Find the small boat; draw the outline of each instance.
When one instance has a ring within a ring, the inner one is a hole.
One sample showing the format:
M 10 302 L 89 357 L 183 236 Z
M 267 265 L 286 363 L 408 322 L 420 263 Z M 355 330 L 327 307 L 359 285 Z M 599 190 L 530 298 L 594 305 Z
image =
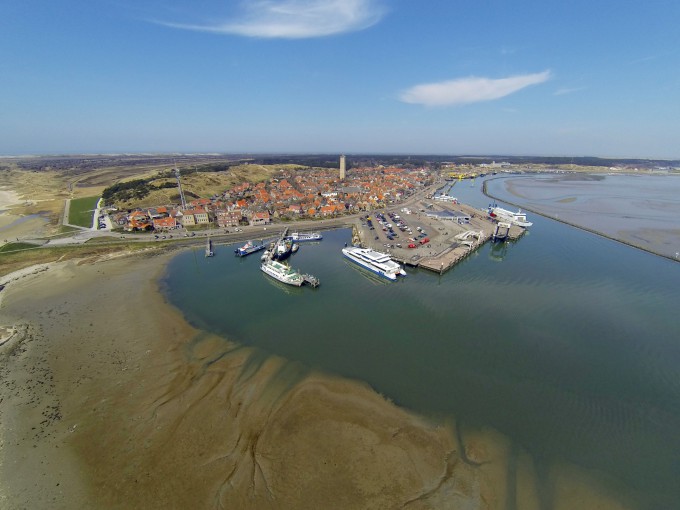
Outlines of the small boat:
M 261 269 L 264 273 L 281 282 L 290 285 L 300 287 L 305 281 L 304 277 L 297 271 L 279 261 L 268 259 L 261 264 Z
M 301 233 L 293 232 L 288 238 L 295 242 L 318 241 L 323 239 L 323 236 L 319 233 Z
M 253 241 L 249 240 L 241 247 L 235 250 L 235 254 L 240 257 L 245 256 L 258 251 L 262 250 L 267 246 L 261 241 Z
M 205 257 L 210 257 L 214 256 L 214 253 L 212 244 L 212 240 L 208 237 L 206 244 L 205 253 Z
M 295 243 L 293 243 L 292 248 L 292 253 L 296 253 L 299 249 L 299 244 Z

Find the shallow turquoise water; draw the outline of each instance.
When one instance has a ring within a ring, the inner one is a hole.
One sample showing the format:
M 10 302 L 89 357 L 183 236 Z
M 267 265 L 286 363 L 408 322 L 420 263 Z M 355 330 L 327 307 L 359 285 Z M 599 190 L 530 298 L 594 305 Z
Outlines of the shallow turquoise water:
M 680 508 L 680 381 L 680 329 L 676 311 L 680 285 L 680 265 L 533 214 L 534 227 L 518 243 L 500 246 L 487 245 L 444 276 L 408 268 L 409 277 L 393 283 L 372 277 L 344 259 L 339 251 L 350 238 L 350 230 L 325 231 L 323 242 L 303 245 L 290 264 L 321 278 L 320 288 L 288 288 L 269 279 L 259 269 L 259 254 L 244 258 L 233 257 L 234 246 L 216 246 L 216 257 L 205 260 L 201 250 L 182 253 L 171 262 L 164 283 L 168 295 L 194 325 L 315 368 L 365 381 L 400 405 L 431 416 L 453 417 L 467 426 L 493 426 L 541 460 L 568 460 L 612 479 L 615 486 L 626 487 L 642 508 Z M 451 192 L 462 201 L 482 208 L 489 200 L 479 192 L 479 180 L 472 188 L 463 181 Z

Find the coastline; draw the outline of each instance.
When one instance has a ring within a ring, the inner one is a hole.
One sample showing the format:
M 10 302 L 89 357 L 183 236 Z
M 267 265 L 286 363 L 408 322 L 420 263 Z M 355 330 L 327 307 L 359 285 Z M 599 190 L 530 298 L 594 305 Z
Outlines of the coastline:
M 500 201 L 533 213 L 587 232 L 646 252 L 676 262 L 680 261 L 679 259 L 667 254 L 655 250 L 626 240 L 621 236 L 614 236 L 579 223 L 572 222 L 547 213 L 534 207 L 523 204 L 519 204 L 501 197 L 497 197 L 488 192 L 487 185 L 489 181 L 506 178 L 501 176 L 485 180 L 482 187 L 482 193 L 486 196 L 494 200 Z
M 468 505 L 474 508 L 509 508 L 506 503 L 513 498 L 522 509 L 543 508 L 544 501 L 531 458 L 512 447 L 494 431 L 457 430 L 455 424 L 436 424 L 392 404 L 363 383 L 318 373 L 306 367 L 192 328 L 163 297 L 157 285 L 173 252 L 97 261 L 70 261 L 51 264 L 46 270 L 28 275 L 6 286 L 0 306 L 0 326 L 14 326 L 18 332 L 0 349 L 1 419 L 3 426 L 0 453 L 0 505 L 4 508 L 304 508 L 455 508 Z M 565 498 L 552 502 L 555 509 L 579 507 L 624 508 L 575 475 L 560 475 L 557 467 L 553 488 Z
M 193 329 L 162 297 L 156 283 L 170 254 L 84 264 L 72 261 L 54 264 L 37 274 L 31 273 L 7 286 L 1 312 L 2 324 L 11 323 L 23 331 L 2 347 L 3 423 L 0 505 L 6 508 L 37 507 L 104 508 L 135 507 L 157 508 L 237 506 L 241 508 L 292 507 L 335 500 L 348 508 L 362 508 L 367 501 L 382 508 L 417 499 L 424 488 L 436 486 L 448 469 L 447 458 L 456 458 L 450 430 L 426 423 L 391 404 L 363 384 L 313 373 L 299 366 Z M 481 471 L 467 475 L 482 487 Z

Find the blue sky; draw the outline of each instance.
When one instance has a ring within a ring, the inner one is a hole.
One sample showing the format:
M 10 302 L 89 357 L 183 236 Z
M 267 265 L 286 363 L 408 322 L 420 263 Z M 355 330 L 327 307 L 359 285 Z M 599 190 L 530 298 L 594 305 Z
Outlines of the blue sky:
M 676 0 L 575 0 L 556 2 L 529 0 L 243 0 L 4 0 L 0 6 L 0 154 L 147 152 L 304 152 L 553 155 L 656 158 L 680 158 L 680 3 Z

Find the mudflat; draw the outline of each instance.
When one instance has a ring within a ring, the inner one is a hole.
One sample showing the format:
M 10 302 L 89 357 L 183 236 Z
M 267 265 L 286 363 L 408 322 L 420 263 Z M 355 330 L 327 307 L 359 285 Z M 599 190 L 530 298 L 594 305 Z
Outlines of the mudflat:
M 535 477 L 532 458 L 510 446 L 503 437 L 492 431 L 461 431 L 452 423 L 436 424 L 396 407 L 363 383 L 317 373 L 301 365 L 192 328 L 163 298 L 157 283 L 170 254 L 97 261 L 68 261 L 17 274 L 2 292 L 0 318 L 4 342 L 0 348 L 0 508 L 358 508 L 506 508 L 509 500 L 524 509 L 543 508 L 546 503 Z M 576 471 L 556 468 L 550 508 L 624 508 Z

